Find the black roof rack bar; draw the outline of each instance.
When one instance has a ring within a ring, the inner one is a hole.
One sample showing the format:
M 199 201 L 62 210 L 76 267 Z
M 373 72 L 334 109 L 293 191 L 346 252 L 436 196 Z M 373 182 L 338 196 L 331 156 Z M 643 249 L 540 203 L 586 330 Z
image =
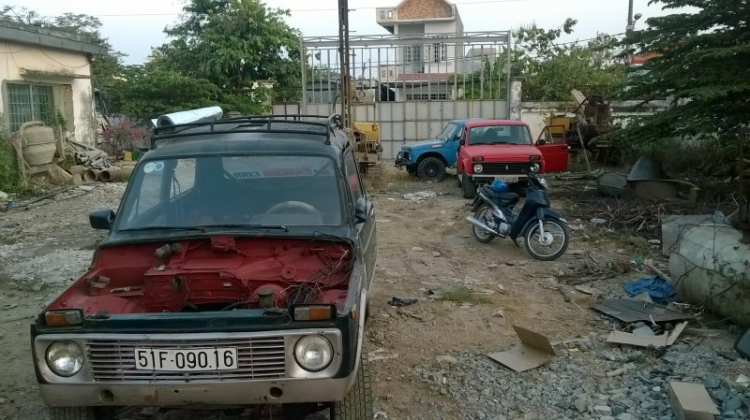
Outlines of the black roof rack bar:
M 151 149 L 156 148 L 156 141 L 161 139 L 204 135 L 208 132 L 201 130 L 192 130 L 199 128 L 209 128 L 208 133 L 218 132 L 233 133 L 273 133 L 322 135 L 320 131 L 309 130 L 315 127 L 325 128 L 325 144 L 331 145 L 330 137 L 335 129 L 343 129 L 342 117 L 337 114 L 328 116 L 318 115 L 270 115 L 235 117 L 220 120 L 172 125 L 163 127 L 155 127 L 151 129 Z M 274 128 L 272 124 L 280 124 L 284 123 L 283 127 Z M 221 126 L 236 126 L 222 131 Z M 317 119 L 322 121 L 302 121 L 306 119 Z

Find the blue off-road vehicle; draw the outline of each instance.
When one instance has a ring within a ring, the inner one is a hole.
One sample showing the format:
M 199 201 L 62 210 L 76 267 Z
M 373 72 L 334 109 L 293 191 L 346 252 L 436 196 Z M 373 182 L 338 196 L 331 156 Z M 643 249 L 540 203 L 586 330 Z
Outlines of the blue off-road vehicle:
M 435 139 L 418 142 L 403 146 L 397 155 L 396 166 L 400 168 L 404 167 L 410 175 L 415 175 L 426 181 L 440 182 L 445 176 L 447 168 L 456 165 L 458 142 L 458 137 L 466 123 L 472 120 L 464 119 L 449 122 Z

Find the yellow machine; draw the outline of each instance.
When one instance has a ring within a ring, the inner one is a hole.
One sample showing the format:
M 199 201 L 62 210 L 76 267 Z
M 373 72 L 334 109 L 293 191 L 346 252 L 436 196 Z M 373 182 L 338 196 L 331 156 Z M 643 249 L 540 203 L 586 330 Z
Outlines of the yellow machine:
M 610 160 L 617 159 L 618 153 L 611 148 L 609 144 L 601 140 L 600 136 L 613 130 L 611 110 L 610 104 L 600 96 L 594 95 L 586 97 L 579 90 L 572 90 L 571 94 L 573 106 L 572 112 L 562 113 L 551 113 L 545 120 L 546 125 L 545 130 L 554 142 L 567 142 L 572 152 L 579 152 L 585 150 L 592 151 L 601 160 Z

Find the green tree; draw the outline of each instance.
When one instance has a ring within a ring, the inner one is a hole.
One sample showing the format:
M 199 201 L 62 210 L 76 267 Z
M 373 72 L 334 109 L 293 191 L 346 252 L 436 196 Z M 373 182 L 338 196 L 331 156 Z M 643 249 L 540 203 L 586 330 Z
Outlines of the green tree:
M 702 138 L 731 154 L 735 147 L 739 128 L 747 125 L 750 112 L 750 79 L 747 72 L 750 67 L 750 0 L 651 0 L 676 13 L 647 19 L 648 29 L 633 32 L 622 43 L 632 48 L 631 52 L 656 54 L 641 67 L 633 68 L 629 76 L 628 85 L 619 98 L 647 101 L 669 99 L 672 105 L 668 110 L 633 121 L 626 128 L 615 133 L 614 139 L 641 151 L 658 150 L 661 145 L 683 137 Z M 692 13 L 677 11 L 684 7 L 691 7 Z
M 254 82 L 271 80 L 275 82 L 275 90 L 285 97 L 295 92 L 299 96 L 301 59 L 299 32 L 286 24 L 283 18 L 289 15 L 289 11 L 269 8 L 259 0 L 190 0 L 184 8 L 184 16 L 181 22 L 165 31 L 173 40 L 159 48 L 160 57 L 168 67 L 184 75 L 206 79 L 224 91 L 227 96 L 224 102 L 238 105 L 251 96 L 247 93 L 253 86 Z
M 148 64 L 144 66 L 131 66 L 125 67 L 119 78 L 114 82 L 110 91 L 110 99 L 114 106 L 115 113 L 127 116 L 138 124 L 149 125 L 149 120 L 163 114 L 194 108 L 198 108 L 217 104 L 221 95 L 219 89 L 208 80 L 183 75 L 163 67 Z
M 593 39 L 582 42 L 559 43 L 559 39 L 565 34 L 572 34 L 577 21 L 569 18 L 562 26 L 554 29 L 544 29 L 534 25 L 520 28 L 513 32 L 513 48 L 511 52 L 511 76 L 524 78 L 523 96 L 526 101 L 569 101 L 571 90 L 577 89 L 586 94 L 598 94 L 606 96 L 614 94 L 625 78 L 626 68 L 617 59 L 618 50 L 617 41 L 613 36 L 602 34 Z M 508 50 L 503 50 L 497 58 L 483 61 L 481 69 L 468 76 L 456 76 L 456 83 L 459 88 L 465 87 L 465 96 L 469 99 L 503 99 L 507 97 L 507 85 L 506 80 L 508 56 Z

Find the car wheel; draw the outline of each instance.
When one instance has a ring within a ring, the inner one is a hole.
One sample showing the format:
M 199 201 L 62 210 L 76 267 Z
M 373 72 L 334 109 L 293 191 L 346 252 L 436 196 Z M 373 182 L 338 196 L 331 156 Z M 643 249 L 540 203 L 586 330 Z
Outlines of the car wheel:
M 50 409 L 50 420 L 110 420 L 114 418 L 114 410 L 106 407 L 101 408 L 93 407 L 54 407 Z
M 467 177 L 463 181 L 461 186 L 463 198 L 468 199 L 473 199 L 476 195 L 476 186 L 475 182 L 471 179 Z
M 330 420 L 372 420 L 374 415 L 372 389 L 371 386 L 371 378 L 369 373 L 368 358 L 364 343 L 363 342 L 359 366 L 354 383 L 344 399 L 333 404 L 330 411 Z
M 420 162 L 417 169 L 420 178 L 424 181 L 440 182 L 445 177 L 446 169 L 443 161 L 435 157 L 427 157 Z

